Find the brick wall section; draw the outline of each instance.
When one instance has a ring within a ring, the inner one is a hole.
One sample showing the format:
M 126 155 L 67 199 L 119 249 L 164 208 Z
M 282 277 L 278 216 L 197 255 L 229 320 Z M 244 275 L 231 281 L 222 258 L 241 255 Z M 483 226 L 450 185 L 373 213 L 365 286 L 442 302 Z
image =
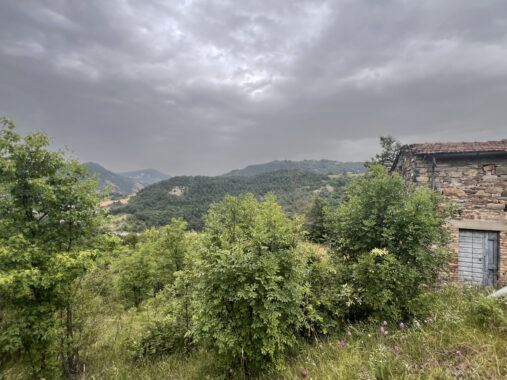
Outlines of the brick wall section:
M 498 282 L 499 286 L 507 286 L 507 230 L 499 233 L 499 268 L 498 273 L 499 277 Z

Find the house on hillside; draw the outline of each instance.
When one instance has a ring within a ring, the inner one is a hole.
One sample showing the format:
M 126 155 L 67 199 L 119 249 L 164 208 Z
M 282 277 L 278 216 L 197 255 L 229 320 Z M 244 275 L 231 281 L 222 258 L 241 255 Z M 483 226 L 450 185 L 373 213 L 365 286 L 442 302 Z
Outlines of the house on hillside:
M 389 171 L 399 173 L 405 180 L 429 186 L 442 194 L 446 199 L 455 201 L 460 207 L 459 218 L 451 222 L 454 235 L 453 250 L 455 254 L 451 270 L 453 279 L 462 283 L 488 286 L 507 285 L 507 138 L 499 141 L 459 143 L 430 143 L 406 145 L 402 147 Z

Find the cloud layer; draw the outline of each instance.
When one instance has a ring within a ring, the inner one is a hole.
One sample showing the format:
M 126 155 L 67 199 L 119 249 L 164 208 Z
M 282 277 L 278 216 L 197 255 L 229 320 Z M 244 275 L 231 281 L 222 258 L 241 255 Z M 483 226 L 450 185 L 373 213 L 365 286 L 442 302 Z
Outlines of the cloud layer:
M 376 152 L 378 135 L 393 134 L 405 143 L 428 141 L 492 140 L 507 137 L 507 2 L 466 0 L 413 0 L 271 1 L 263 0 L 223 1 L 130 1 L 124 0 L 50 1 L 21 0 L 0 3 L 0 114 L 13 118 L 22 131 L 43 130 L 54 137 L 56 146 L 68 145 L 82 161 L 96 161 L 115 171 L 152 167 L 169 174 L 220 174 L 230 169 L 274 159 L 323 158 L 345 160 L 365 160 Z

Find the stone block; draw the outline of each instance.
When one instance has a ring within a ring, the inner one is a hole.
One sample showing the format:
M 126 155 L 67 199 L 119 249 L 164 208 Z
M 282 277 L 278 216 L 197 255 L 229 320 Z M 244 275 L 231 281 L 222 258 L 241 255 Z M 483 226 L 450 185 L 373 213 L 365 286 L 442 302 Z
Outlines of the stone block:
M 496 210 L 503 210 L 505 206 L 504 204 L 498 203 L 489 203 L 485 206 L 489 209 Z
M 446 196 L 451 196 L 462 197 L 466 195 L 466 194 L 463 190 L 455 188 L 445 188 L 442 190 L 442 194 Z
M 474 177 L 478 175 L 479 173 L 479 171 L 475 169 L 470 169 L 468 170 L 467 170 L 463 173 L 468 177 Z

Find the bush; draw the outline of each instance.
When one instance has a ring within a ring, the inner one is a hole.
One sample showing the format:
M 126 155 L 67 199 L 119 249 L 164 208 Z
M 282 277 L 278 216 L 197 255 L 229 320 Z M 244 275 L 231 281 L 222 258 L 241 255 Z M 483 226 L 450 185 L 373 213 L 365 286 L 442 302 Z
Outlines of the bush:
M 450 253 L 448 248 L 449 234 L 445 224 L 450 212 L 441 205 L 442 197 L 430 189 L 403 182 L 398 174 L 388 175 L 383 167 L 378 165 L 371 167 L 369 172 L 349 184 L 345 201 L 333 212 L 328 213 L 326 228 L 330 235 L 330 243 L 336 256 L 342 260 L 346 276 L 342 278 L 343 283 L 351 283 L 360 297 L 350 310 L 350 318 L 378 317 L 381 313 L 395 317 L 407 313 L 410 301 L 418 296 L 421 285 L 433 283 L 449 261 Z
M 469 315 L 469 322 L 473 325 L 486 331 L 495 330 L 501 328 L 505 328 L 506 321 L 505 316 L 506 301 L 504 299 L 484 297 L 472 304 L 471 311 Z
M 283 364 L 282 356 L 289 348 L 294 346 L 302 319 L 301 314 L 303 264 L 298 254 L 299 226 L 287 219 L 273 197 L 269 196 L 261 203 L 257 202 L 252 194 L 238 197 L 226 196 L 223 201 L 212 205 L 207 216 L 203 243 L 196 269 L 197 276 L 196 293 L 197 308 L 194 320 L 194 331 L 196 339 L 211 346 L 216 352 L 219 366 L 223 368 L 241 368 L 248 376 L 268 367 L 279 367 Z
M 352 289 L 346 285 L 342 285 L 340 280 L 342 276 L 341 271 L 342 267 L 334 262 L 334 259 L 329 254 L 327 249 L 322 246 L 308 243 L 303 243 L 300 247 L 300 253 L 305 261 L 305 281 L 303 302 L 302 307 L 304 316 L 303 335 L 307 337 L 322 334 L 328 334 L 336 331 L 342 325 L 347 306 L 347 301 L 353 296 L 349 291 Z
M 353 265 L 352 283 L 357 291 L 357 296 L 361 302 L 356 306 L 356 312 L 358 309 L 361 315 L 367 315 L 376 320 L 388 319 L 395 320 L 399 320 L 403 313 L 406 312 L 411 300 L 418 296 L 419 291 L 418 286 L 416 281 L 417 273 L 415 268 L 403 265 L 396 257 L 384 249 L 373 249 L 372 251 L 362 256 L 357 263 Z

